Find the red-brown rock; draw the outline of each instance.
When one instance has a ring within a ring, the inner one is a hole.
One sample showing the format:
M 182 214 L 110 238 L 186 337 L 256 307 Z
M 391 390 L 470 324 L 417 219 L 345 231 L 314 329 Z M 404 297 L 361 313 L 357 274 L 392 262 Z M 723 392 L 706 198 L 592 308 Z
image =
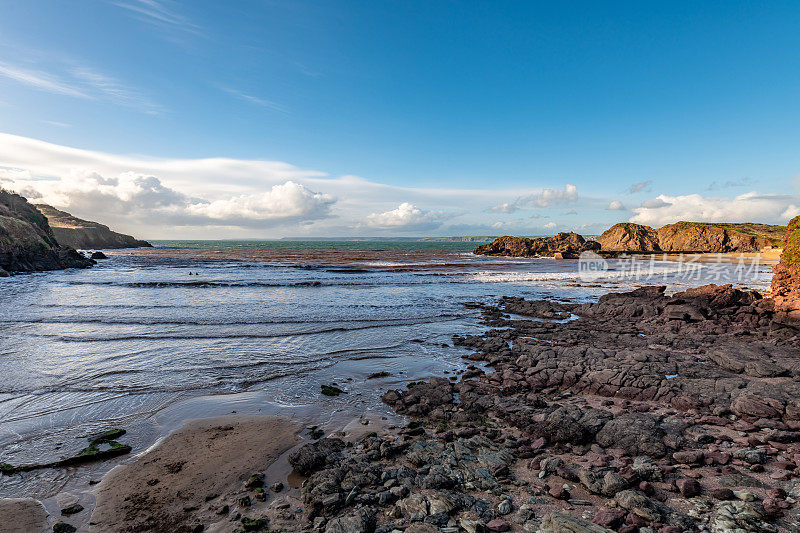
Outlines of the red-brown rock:
M 680 492 L 683 496 L 688 498 L 696 496 L 700 494 L 701 490 L 701 486 L 695 479 L 687 478 L 683 478 L 676 481 L 676 484 Z
M 783 245 L 784 247 L 779 264 L 773 268 L 774 272 L 771 289 L 775 310 L 783 314 L 790 320 L 800 320 L 800 215 L 789 222 Z

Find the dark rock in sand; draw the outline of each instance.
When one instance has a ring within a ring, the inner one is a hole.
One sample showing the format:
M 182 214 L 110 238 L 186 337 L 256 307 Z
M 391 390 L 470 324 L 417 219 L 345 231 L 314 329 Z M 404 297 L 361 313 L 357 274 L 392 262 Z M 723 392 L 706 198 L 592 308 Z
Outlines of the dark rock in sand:
M 79 513 L 84 510 L 83 506 L 77 503 L 68 506 L 62 509 L 61 510 L 61 514 L 67 516 Z
M 288 461 L 295 470 L 302 475 L 308 476 L 318 469 L 337 460 L 340 456 L 342 450 L 346 447 L 346 443 L 340 439 L 330 438 L 324 438 L 312 443 L 307 444 L 296 451 L 289 455 Z

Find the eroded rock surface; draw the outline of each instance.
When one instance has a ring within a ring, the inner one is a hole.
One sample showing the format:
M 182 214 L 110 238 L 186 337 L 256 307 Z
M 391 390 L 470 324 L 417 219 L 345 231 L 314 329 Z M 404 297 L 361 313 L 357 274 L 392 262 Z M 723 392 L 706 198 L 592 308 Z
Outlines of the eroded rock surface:
M 580 235 L 574 232 L 566 233 L 562 232 L 552 237 L 531 238 L 507 236 L 499 237 L 490 243 L 479 246 L 473 251 L 477 255 L 497 255 L 523 257 L 538 256 L 553 256 L 559 253 L 561 258 L 577 258 L 583 251 L 596 251 L 600 249 L 600 245 L 595 241 L 587 241 Z

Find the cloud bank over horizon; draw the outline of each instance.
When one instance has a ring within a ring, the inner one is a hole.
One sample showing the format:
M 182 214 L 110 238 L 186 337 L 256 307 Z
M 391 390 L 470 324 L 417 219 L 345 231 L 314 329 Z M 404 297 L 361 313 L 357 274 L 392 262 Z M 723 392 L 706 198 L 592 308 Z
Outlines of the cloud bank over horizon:
M 81 217 L 106 224 L 114 229 L 146 238 L 264 238 L 296 236 L 531 234 L 573 230 L 593 235 L 628 216 L 630 221 L 655 226 L 682 220 L 715 221 L 746 221 L 784 223 L 800 210 L 799 195 L 761 195 L 754 191 L 734 197 L 658 194 L 630 210 L 618 198 L 580 194 L 577 184 L 521 189 L 475 189 L 400 187 L 352 175 L 333 176 L 323 171 L 304 169 L 286 162 L 224 158 L 174 159 L 114 154 L 68 147 L 16 135 L 0 134 L 0 187 L 22 194 L 35 203 L 47 203 Z M 650 181 L 633 185 L 627 193 L 641 196 L 656 186 Z

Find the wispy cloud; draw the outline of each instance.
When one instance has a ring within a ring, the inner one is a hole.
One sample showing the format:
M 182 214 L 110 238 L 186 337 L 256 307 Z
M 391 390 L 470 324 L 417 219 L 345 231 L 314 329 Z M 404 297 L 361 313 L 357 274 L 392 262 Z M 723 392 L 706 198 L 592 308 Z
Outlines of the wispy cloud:
M 747 177 L 736 180 L 728 180 L 723 182 L 715 181 L 711 182 L 705 191 L 713 191 L 722 189 L 726 189 L 740 187 L 749 187 L 755 184 L 757 182 Z
M 644 181 L 632 184 L 628 189 L 628 194 L 634 194 L 640 192 L 649 192 L 652 188 L 652 180 Z
M 70 124 L 58 121 L 48 120 L 42 120 L 43 123 L 63 128 L 67 128 L 73 126 Z
M 85 66 L 77 66 L 69 69 L 71 75 L 118 105 L 139 109 L 149 114 L 157 114 L 163 111 L 163 108 L 153 102 L 136 89 L 126 86 L 112 77 Z
M 115 5 L 126 10 L 135 18 L 143 22 L 163 28 L 174 29 L 196 34 L 201 34 L 201 27 L 191 21 L 186 17 L 177 11 L 175 2 L 168 0 L 122 0 L 111 2 Z
M 288 110 L 284 107 L 277 103 L 263 98 L 251 95 L 235 89 L 222 87 L 222 90 L 227 93 L 237 98 L 259 106 L 267 108 L 284 113 L 288 113 Z
M 127 85 L 113 77 L 70 57 L 51 58 L 23 61 L 15 64 L 0 61 L 0 77 L 9 79 L 35 89 L 53 94 L 89 100 L 107 101 L 118 105 L 135 109 L 150 114 L 157 114 L 164 111 L 163 107 L 154 102 L 138 89 Z M 35 64 L 35 68 L 28 67 L 19 63 Z
M 5 77 L 46 92 L 80 98 L 92 98 L 73 84 L 49 73 L 38 71 L 29 70 L 13 65 L 6 63 L 0 63 L 0 76 Z

